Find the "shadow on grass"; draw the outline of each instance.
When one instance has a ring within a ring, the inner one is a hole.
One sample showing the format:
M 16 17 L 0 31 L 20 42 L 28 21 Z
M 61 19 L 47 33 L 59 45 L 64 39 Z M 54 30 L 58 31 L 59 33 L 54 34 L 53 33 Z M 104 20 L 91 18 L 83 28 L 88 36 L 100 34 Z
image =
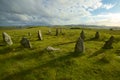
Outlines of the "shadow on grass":
M 70 41 L 72 42 L 61 43 L 53 45 L 54 46 L 65 45 L 77 42 L 75 41 Z
M 11 46 L 6 45 L 5 47 L 4 45 L 2 49 L 0 49 L 0 55 L 2 55 L 12 52 L 17 52 L 24 49 L 23 48 L 22 46 L 17 47 Z
M 102 41 L 104 40 L 93 38 L 89 38 L 91 39 L 87 39 L 84 41 Z
M 13 49 L 11 46 L 3 46 L 3 49 L 0 49 L 0 55 L 6 54 L 14 50 Z
M 20 79 L 24 79 L 24 75 L 25 77 L 26 75 L 34 73 L 34 71 L 37 71 L 35 70 L 39 71 L 39 73 L 40 75 L 40 72 L 44 72 L 43 76 L 44 75 L 48 74 L 47 73 L 45 70 L 45 73 L 43 69 L 48 68 L 54 68 L 55 69 L 60 67 L 61 68 L 67 67 L 73 65 L 74 63 L 75 62 L 70 59 L 74 57 L 74 53 L 73 52 L 69 53 L 66 53 L 68 54 L 57 58 L 54 58 L 54 59 L 44 62 L 46 63 L 36 65 L 35 67 L 29 68 L 28 69 L 19 71 L 19 72 L 7 75 L 4 75 L 2 78 L 2 80 L 15 80 L 19 78 Z M 44 78 L 42 78 L 42 77 L 38 75 L 37 79 L 42 80 L 44 80 Z
M 35 59 L 43 55 L 44 54 L 44 50 L 40 50 L 42 51 L 32 52 L 26 54 L 20 53 L 21 54 L 12 55 L 11 57 L 0 59 L 0 62 L 3 63 L 4 63 L 12 59 L 13 60 L 18 61 L 26 59 L 30 59 L 35 58 Z M 23 49 L 21 46 L 20 48 L 15 51 L 19 51 L 18 52 Z M 9 51 L 8 49 L 7 51 Z M 4 50 L 3 49 L 3 51 L 4 51 Z
M 102 65 L 105 64 L 103 65 L 110 63 L 111 59 L 107 56 L 105 55 L 107 54 L 103 53 L 109 49 L 102 49 L 101 47 L 101 49 L 95 52 L 87 58 L 90 58 L 95 57 L 99 55 L 100 56 L 96 58 L 97 60 L 93 63 Z
M 120 56 L 120 49 L 118 49 L 114 52 L 119 56 Z
M 84 40 L 87 41 L 98 41 L 105 42 L 107 39 L 108 38 L 104 36 L 99 38 L 98 39 L 94 37 L 92 37 L 88 39 Z
M 101 47 L 101 49 L 93 53 L 93 54 L 88 57 L 89 58 L 94 57 L 100 54 L 101 53 L 105 52 L 107 49 L 102 49 Z
M 103 57 L 95 62 L 95 64 L 99 64 L 102 65 L 100 64 L 104 65 L 110 63 L 111 60 L 104 56 Z
M 0 46 L 5 46 L 5 44 L 4 43 L 0 43 Z

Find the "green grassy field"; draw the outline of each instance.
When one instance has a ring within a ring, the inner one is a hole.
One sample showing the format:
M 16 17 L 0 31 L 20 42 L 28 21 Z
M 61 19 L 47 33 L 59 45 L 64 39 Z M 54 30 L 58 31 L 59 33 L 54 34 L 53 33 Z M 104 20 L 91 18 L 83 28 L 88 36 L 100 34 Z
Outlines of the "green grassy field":
M 120 47 L 120 31 L 118 30 L 113 30 L 93 29 L 84 29 L 86 37 L 85 42 L 84 40 L 85 46 L 85 52 L 78 56 L 74 56 L 74 52 L 75 42 L 78 38 L 82 29 L 73 29 L 65 28 L 63 29 L 64 35 L 55 36 L 55 28 L 51 28 L 53 34 L 49 35 L 47 33 L 49 29 L 48 27 L 38 27 L 36 28 L 22 29 L 14 30 L 16 29 L 10 30 L 3 30 L 5 29 L 0 30 L 0 43 L 2 43 L 2 32 L 6 32 L 11 36 L 14 43 L 12 46 L 0 46 L 0 80 L 120 80 L 120 51 L 119 53 Z M 105 40 L 106 42 L 112 34 L 115 38 L 115 40 L 113 45 L 114 49 L 104 49 L 100 48 L 104 45 Z M 33 47 L 32 49 L 23 48 L 20 44 L 20 41 L 23 36 L 26 36 L 30 41 Z M 46 46 L 51 46 L 56 48 L 60 48 L 60 51 L 54 51 L 50 53 L 44 49 L 48 47 Z M 41 30 L 43 35 L 43 40 L 39 42 L 37 35 L 38 30 Z M 98 31 L 100 32 L 100 39 L 98 40 L 91 40 L 94 36 L 97 30 Z M 33 35 L 29 36 L 27 35 L 29 31 Z

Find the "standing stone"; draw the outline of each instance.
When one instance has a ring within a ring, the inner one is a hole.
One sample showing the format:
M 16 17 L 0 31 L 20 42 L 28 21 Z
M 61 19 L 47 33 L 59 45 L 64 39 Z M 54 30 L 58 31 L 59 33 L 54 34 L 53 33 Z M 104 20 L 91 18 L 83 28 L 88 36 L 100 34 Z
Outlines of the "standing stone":
M 100 35 L 98 31 L 97 31 L 95 35 L 95 39 L 99 39 Z
M 43 40 L 41 30 L 38 31 L 38 36 L 39 40 Z
M 25 37 L 23 37 L 21 41 L 20 40 L 21 45 L 25 47 L 26 48 L 32 48 L 32 46 L 29 40 Z
M 80 32 L 80 37 L 84 40 L 85 39 L 85 35 L 83 29 L 81 33 Z
M 60 33 L 61 35 L 65 35 L 64 31 L 63 33 L 63 28 L 60 28 Z
M 28 34 L 28 36 L 31 36 L 32 35 L 29 31 Z
M 75 47 L 75 51 L 73 52 L 78 53 L 83 53 L 85 48 L 84 47 L 84 43 L 82 38 L 80 36 L 76 43 Z
M 51 29 L 50 30 L 49 28 L 48 33 L 50 36 L 52 32 L 51 33 Z
M 111 36 L 108 41 L 106 41 L 103 47 L 103 49 L 112 49 L 114 47 L 112 45 L 114 41 L 114 37 L 112 36 Z
M 62 28 L 60 28 L 60 34 L 62 34 Z
M 2 35 L 3 36 L 3 40 L 6 44 L 11 45 L 13 44 L 11 37 L 5 32 L 3 32 Z
M 59 33 L 59 29 L 57 28 L 56 28 L 56 35 L 57 37 Z

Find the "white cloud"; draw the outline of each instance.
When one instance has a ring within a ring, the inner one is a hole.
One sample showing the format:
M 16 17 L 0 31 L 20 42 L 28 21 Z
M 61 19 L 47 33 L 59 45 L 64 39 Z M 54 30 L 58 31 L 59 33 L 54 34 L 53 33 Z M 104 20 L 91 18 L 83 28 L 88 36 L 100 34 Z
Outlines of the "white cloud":
M 7 21 L 14 23 L 20 23 L 20 24 L 24 23 L 30 24 L 28 23 L 37 24 L 54 24 L 52 25 L 61 24 L 84 24 L 92 22 L 94 22 L 93 16 L 92 16 L 91 12 L 97 9 L 102 8 L 109 9 L 115 6 L 111 4 L 104 4 L 103 5 L 102 0 L 0 0 L 0 24 L 4 24 L 2 23 L 5 22 L 5 25 Z
M 91 16 L 92 20 L 93 18 L 93 23 L 92 24 L 102 25 L 115 26 L 120 26 L 120 13 L 105 13 L 107 14 L 102 14 L 94 16 Z
M 116 5 L 112 4 L 105 4 L 104 3 L 103 8 L 108 9 L 110 9 L 114 7 Z

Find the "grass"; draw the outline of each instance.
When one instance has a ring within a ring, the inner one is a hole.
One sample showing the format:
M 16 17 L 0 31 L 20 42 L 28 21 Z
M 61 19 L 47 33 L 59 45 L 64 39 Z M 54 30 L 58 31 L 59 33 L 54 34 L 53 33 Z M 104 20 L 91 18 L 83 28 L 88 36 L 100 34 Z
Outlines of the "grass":
M 78 38 L 82 29 L 73 29 L 65 28 L 63 29 L 64 35 L 55 36 L 55 28 L 51 28 L 53 34 L 49 35 L 47 33 L 49 29 L 48 27 L 39 27 L 35 28 L 32 28 L 16 30 L 15 29 L 11 30 L 3 30 L 5 29 L 0 30 L 0 43 L 2 43 L 2 32 L 6 32 L 11 36 L 14 43 L 12 46 L 0 46 L 0 80 L 120 80 L 120 56 L 118 55 L 120 52 L 115 52 L 120 49 L 120 32 L 119 30 L 115 30 L 111 31 L 112 30 L 96 29 L 84 29 L 86 37 L 85 41 L 85 52 L 82 54 L 78 56 L 74 56 L 74 52 L 75 42 Z M 101 48 L 104 44 L 105 41 L 108 40 L 111 35 L 115 36 L 115 41 L 113 45 L 114 49 L 106 49 L 106 50 Z M 33 47 L 32 49 L 23 48 L 20 44 L 20 41 L 23 36 L 26 36 L 30 41 Z M 47 46 L 51 46 L 56 48 L 60 48 L 60 51 L 47 52 L 45 49 Z M 43 37 L 43 41 L 39 41 L 37 37 L 37 31 L 40 29 L 42 31 Z M 98 31 L 100 32 L 100 39 L 98 40 L 91 40 L 94 36 L 97 30 Z M 32 36 L 28 36 L 28 32 L 29 32 L 33 35 Z

